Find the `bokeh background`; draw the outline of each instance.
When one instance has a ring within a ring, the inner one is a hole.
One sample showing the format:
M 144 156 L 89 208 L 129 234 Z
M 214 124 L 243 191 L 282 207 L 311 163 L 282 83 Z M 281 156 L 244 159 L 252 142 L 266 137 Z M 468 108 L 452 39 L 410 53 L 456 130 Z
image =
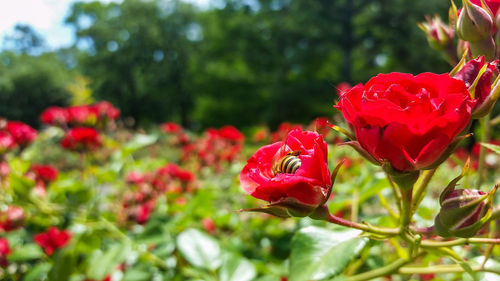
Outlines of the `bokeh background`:
M 147 127 L 167 120 L 176 122 L 191 130 L 199 131 L 210 126 L 221 126 L 230 123 L 242 129 L 257 125 L 268 125 L 273 129 L 283 121 L 306 123 L 318 116 L 331 116 L 336 98 L 336 86 L 341 82 L 355 83 L 364 82 L 378 73 L 397 71 L 413 73 L 432 71 L 437 73 L 449 71 L 450 67 L 427 43 L 424 33 L 417 28 L 416 23 L 424 20 L 424 15 L 440 14 L 446 19 L 449 2 L 430 0 L 335 0 L 234 0 L 188 1 L 168 0 L 78 1 L 25 0 L 21 1 L 3 1 L 0 5 L 1 50 L 0 55 L 0 115 L 11 120 L 19 120 L 39 128 L 39 114 L 50 105 L 62 106 L 89 103 L 95 100 L 108 100 L 121 110 L 131 127 Z

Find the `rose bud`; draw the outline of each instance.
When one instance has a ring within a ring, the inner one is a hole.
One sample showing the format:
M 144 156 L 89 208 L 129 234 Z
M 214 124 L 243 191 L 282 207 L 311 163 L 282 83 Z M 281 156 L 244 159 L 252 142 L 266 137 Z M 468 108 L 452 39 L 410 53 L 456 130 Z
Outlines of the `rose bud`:
M 472 111 L 472 118 L 480 118 L 486 115 L 492 110 L 493 106 L 498 99 L 500 94 L 500 87 L 498 87 L 498 81 L 495 81 L 493 91 L 492 88 L 492 76 L 498 64 L 498 60 L 492 62 L 486 63 L 483 55 L 466 63 L 462 61 L 451 73 L 454 78 L 463 81 L 468 88 L 472 98 L 478 102 Z
M 499 185 L 495 185 L 491 191 L 487 193 L 479 190 L 467 189 L 455 189 L 457 182 L 464 176 L 469 164 L 468 160 L 461 174 L 453 180 L 450 183 L 440 195 L 440 202 L 441 208 L 439 213 L 436 217 L 434 226 L 437 234 L 443 237 L 448 237 L 453 236 L 467 238 L 475 235 L 491 217 L 493 197 Z
M 435 227 L 436 231 L 440 236 L 445 237 L 453 236 L 466 238 L 474 236 L 484 225 L 491 217 L 493 195 L 498 186 L 496 186 L 488 193 L 479 190 L 465 189 L 460 189 L 454 190 L 446 195 L 440 202 L 441 206 L 440 212 L 435 219 Z
M 11 252 L 11 249 L 10 249 L 8 240 L 4 238 L 0 238 L 0 267 L 4 267 L 3 268 L 7 267 L 8 264 L 7 257 Z
M 479 6 L 472 3 L 468 0 L 463 0 L 463 8 L 460 13 L 457 20 L 457 33 L 460 38 L 467 41 L 472 42 L 477 42 L 492 36 L 494 25 L 493 20 L 493 16 L 491 12 L 487 6 L 483 7 L 482 5 Z
M 476 42 L 469 42 L 469 47 L 472 54 L 476 56 L 480 55 L 484 55 L 487 60 L 492 60 L 495 58 L 496 54 L 496 46 L 495 41 L 493 37 L 489 37 Z
M 43 249 L 48 256 L 52 255 L 55 250 L 62 248 L 70 241 L 72 234 L 65 230 L 60 230 L 56 227 L 50 227 L 48 231 L 38 234 L 34 236 L 34 240 L 39 246 L 43 248 Z
M 472 109 L 476 103 L 470 96 L 464 83 L 445 74 L 422 73 L 416 76 L 402 73 L 379 74 L 364 85 L 359 84 L 343 94 L 335 107 L 341 111 L 356 136 L 346 133 L 353 140 L 344 144 L 354 147 L 365 158 L 378 165 L 390 166 L 395 173 L 404 173 L 433 168 L 442 163 L 453 151 L 464 136 L 458 136 L 469 122 Z
M 243 189 L 252 196 L 269 202 L 268 206 L 247 210 L 264 212 L 283 217 L 296 216 L 307 216 L 312 214 L 316 209 L 324 204 L 328 198 L 331 191 L 332 181 L 328 168 L 327 155 L 327 145 L 322 136 L 316 132 L 294 129 L 288 133 L 285 140 L 261 147 L 247 162 L 240 175 L 240 182 Z
M 431 47 L 436 50 L 440 50 L 448 46 L 453 41 L 454 37 L 454 29 L 449 26 L 444 24 L 439 16 L 435 15 L 432 19 L 426 16 L 426 22 L 418 23 L 418 27 L 427 34 L 427 39 Z

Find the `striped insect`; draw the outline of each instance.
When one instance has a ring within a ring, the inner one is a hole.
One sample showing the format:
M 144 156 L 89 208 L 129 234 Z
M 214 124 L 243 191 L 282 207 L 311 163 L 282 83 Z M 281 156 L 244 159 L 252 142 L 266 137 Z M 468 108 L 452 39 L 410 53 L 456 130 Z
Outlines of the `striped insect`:
M 301 154 L 301 150 L 297 150 L 295 151 L 291 151 L 280 157 L 277 157 L 277 161 L 273 161 L 272 169 L 274 177 L 275 176 L 281 173 L 292 174 L 293 174 L 299 169 L 301 165 L 301 161 L 299 157 L 297 157 Z

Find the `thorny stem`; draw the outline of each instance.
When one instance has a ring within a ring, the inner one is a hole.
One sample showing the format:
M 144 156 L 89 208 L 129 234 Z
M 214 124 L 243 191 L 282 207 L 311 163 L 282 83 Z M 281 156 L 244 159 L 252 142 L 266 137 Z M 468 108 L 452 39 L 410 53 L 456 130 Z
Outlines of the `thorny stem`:
M 406 259 L 399 259 L 386 266 L 370 271 L 359 274 L 349 277 L 344 280 L 349 281 L 364 281 L 373 279 L 378 277 L 390 275 L 393 273 L 397 272 L 399 268 L 400 268 L 404 265 L 410 262 L 410 260 Z
M 403 234 L 407 233 L 409 229 L 409 227 L 411 220 L 412 214 L 411 210 L 412 198 L 413 189 L 411 188 L 401 188 L 401 192 L 403 196 L 402 201 L 402 209 L 400 219 L 401 224 L 400 227 L 400 233 Z
M 370 224 L 359 223 L 351 221 L 329 214 L 328 218 L 327 219 L 328 222 L 348 227 L 357 229 L 366 232 L 382 235 L 394 236 L 400 233 L 398 228 L 386 228 L 369 225 Z

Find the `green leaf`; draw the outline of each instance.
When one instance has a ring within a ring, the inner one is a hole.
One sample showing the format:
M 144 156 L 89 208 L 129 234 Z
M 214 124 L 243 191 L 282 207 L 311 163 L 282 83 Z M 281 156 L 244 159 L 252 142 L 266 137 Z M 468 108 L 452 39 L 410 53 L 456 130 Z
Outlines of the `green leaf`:
M 87 270 L 87 274 L 89 278 L 97 280 L 101 280 L 105 278 L 109 273 L 111 273 L 116 266 L 125 260 L 130 251 L 130 247 L 127 245 L 122 245 L 121 244 L 112 246 L 109 250 L 104 253 L 100 251 L 95 251 L 91 258 Z
M 123 149 L 126 153 L 130 154 L 140 149 L 150 145 L 156 142 L 159 136 L 153 135 L 137 134 L 130 142 L 125 145 Z
M 130 269 L 126 271 L 124 276 L 123 281 L 146 281 L 151 280 L 152 277 L 150 272 L 145 271 L 133 268 Z
M 361 251 L 367 243 L 368 239 L 357 237 L 361 232 L 357 230 L 347 230 L 333 231 L 313 226 L 309 226 L 301 229 L 294 235 L 291 245 L 290 266 L 290 281 L 317 280 L 328 278 L 341 273 L 348 265 Z
M 256 270 L 254 265 L 247 259 L 233 253 L 225 255 L 224 260 L 219 272 L 219 277 L 220 281 L 248 281 L 253 280 L 256 276 Z
M 44 254 L 42 250 L 37 244 L 31 243 L 30 244 L 26 244 L 15 248 L 12 253 L 8 256 L 8 260 L 11 262 L 22 262 L 36 259 L 40 258 L 45 255 Z
M 54 254 L 55 256 L 53 267 L 50 271 L 48 276 L 48 280 L 53 281 L 67 281 L 72 273 L 75 266 L 75 257 L 69 247 L 58 251 Z
M 177 242 L 178 248 L 183 257 L 191 264 L 194 266 L 211 270 L 217 269 L 221 264 L 221 252 L 220 247 L 216 240 L 206 234 L 194 229 L 187 229 L 177 237 Z
M 16 194 L 25 199 L 28 197 L 30 192 L 34 185 L 33 181 L 23 177 L 12 172 L 9 176 L 10 183 Z
M 35 266 L 30 270 L 28 272 L 22 280 L 25 281 L 38 281 L 45 280 L 46 276 L 49 271 L 51 267 L 51 264 L 46 262 L 47 263 L 40 263 Z
M 480 143 L 483 147 L 487 148 L 498 154 L 500 154 L 500 146 L 498 145 L 491 144 L 487 143 Z

